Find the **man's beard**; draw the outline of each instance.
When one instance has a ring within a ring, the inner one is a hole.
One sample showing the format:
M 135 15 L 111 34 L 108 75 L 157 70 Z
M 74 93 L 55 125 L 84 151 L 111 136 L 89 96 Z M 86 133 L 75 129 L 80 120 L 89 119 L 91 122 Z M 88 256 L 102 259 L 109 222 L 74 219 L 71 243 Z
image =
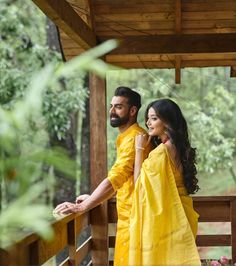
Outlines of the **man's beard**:
M 124 117 L 122 117 L 122 118 L 116 115 L 111 115 L 110 118 L 110 125 L 113 127 L 119 127 L 128 123 L 129 119 L 129 115 L 128 114 Z M 112 118 L 114 119 L 111 119 Z

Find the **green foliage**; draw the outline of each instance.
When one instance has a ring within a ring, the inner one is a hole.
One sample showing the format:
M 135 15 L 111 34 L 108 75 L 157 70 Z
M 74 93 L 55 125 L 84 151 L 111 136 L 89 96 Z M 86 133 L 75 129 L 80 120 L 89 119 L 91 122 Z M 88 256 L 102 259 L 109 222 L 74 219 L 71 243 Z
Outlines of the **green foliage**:
M 21 144 L 26 132 L 31 130 L 31 121 L 37 121 L 40 117 L 42 102 L 42 93 L 47 84 L 47 82 L 53 72 L 53 68 L 49 67 L 31 82 L 32 89 L 25 96 L 22 100 L 15 103 L 11 110 L 5 110 L 0 107 L 0 144 L 1 142 L 0 150 L 1 154 L 0 167 L 2 190 L 5 195 L 5 207 L 1 213 L 0 218 L 0 245 L 8 244 L 16 238 L 11 237 L 21 228 L 25 227 L 29 229 L 35 229 L 36 224 L 43 226 L 43 232 L 52 234 L 49 228 L 49 224 L 45 219 L 49 213 L 49 208 L 41 204 L 36 200 L 43 191 L 46 179 L 42 180 L 43 172 L 42 170 L 43 160 L 38 160 L 32 155 L 43 151 L 43 147 L 35 147 L 30 153 L 23 148 Z M 30 141 L 34 141 L 35 135 L 32 134 Z M 43 78 L 43 82 L 39 82 L 38 77 Z M 34 182 L 34 186 L 29 191 L 29 189 Z M 26 216 L 19 215 L 19 211 Z M 38 232 L 43 234 L 39 228 Z M 24 219 L 28 216 L 28 220 Z
M 139 116 L 139 121 L 145 128 L 144 113 L 147 104 L 160 97 L 169 97 L 176 101 L 180 106 L 188 122 L 190 134 L 193 146 L 197 147 L 198 153 L 198 171 L 203 174 L 213 173 L 221 169 L 229 169 L 232 165 L 233 158 L 236 148 L 236 143 L 235 141 L 236 129 L 232 126 L 236 116 L 235 104 L 236 98 L 234 87 L 234 80 L 229 78 L 229 72 L 222 68 L 214 68 L 208 69 L 191 69 L 182 71 L 182 84 L 178 85 L 174 84 L 174 70 L 131 70 L 113 71 L 108 74 L 108 104 L 117 86 L 128 86 L 137 90 L 142 96 L 142 100 L 143 106 L 140 111 Z M 109 166 L 112 165 L 115 152 L 113 146 L 109 146 Z M 117 134 L 117 130 L 109 129 L 108 134 L 110 140 L 114 139 Z
M 34 201 L 41 196 L 45 189 L 42 184 L 38 184 L 33 186 L 21 197 L 8 206 L 8 207 L 0 216 L 0 247 L 8 246 L 18 240 L 22 235 L 22 230 L 28 232 L 32 231 L 37 233 L 46 239 L 51 239 L 53 236 L 53 232 L 49 226 L 49 222 L 51 217 L 51 213 L 50 209 L 46 206 L 42 204 L 36 203 L 32 203 L 32 199 Z
M 54 87 L 45 93 L 43 110 L 44 116 L 47 122 L 47 130 L 52 137 L 56 133 L 59 140 L 65 137 L 66 132 L 67 132 L 71 125 L 71 120 L 69 119 L 70 115 L 84 109 L 84 105 L 85 99 L 88 95 L 87 94 L 87 89 L 83 87 L 83 81 L 84 75 L 80 75 L 79 77 L 67 80 L 63 80 Z
M 235 149 L 235 138 L 228 137 L 225 131 L 225 122 L 232 119 L 234 104 L 234 100 L 229 92 L 221 86 L 215 86 L 204 98 L 202 104 L 203 108 L 198 106 L 199 110 L 194 116 L 189 117 L 191 131 L 192 133 L 192 139 L 195 146 L 198 147 L 199 159 L 199 171 L 205 172 L 212 173 L 220 169 L 227 169 L 232 166 L 232 162 L 233 156 Z
M 6 109 L 11 109 L 15 102 L 23 97 L 26 89 L 33 75 L 48 63 L 57 62 L 61 62 L 61 56 L 57 53 L 49 49 L 46 45 L 46 21 L 45 17 L 31 1 L 22 0 L 10 1 L 5 0 L 1 1 L 0 12 L 0 78 L 0 103 Z M 83 82 L 84 72 L 74 73 L 70 79 L 66 78 L 62 78 L 62 82 L 57 84 L 56 88 L 51 88 L 46 91 L 43 102 L 44 114 L 48 132 L 52 135 L 57 135 L 58 139 L 64 138 L 66 132 L 70 126 L 70 115 L 79 111 L 83 111 L 85 98 L 88 96 Z M 97 64 L 102 64 L 99 60 Z
M 74 163 L 69 160 L 64 153 L 59 150 L 51 150 L 42 145 L 38 139 L 39 136 L 35 133 L 38 129 L 38 122 L 41 121 L 40 127 L 45 126 L 42 107 L 44 99 L 43 94 L 47 91 L 58 87 L 62 79 L 69 78 L 76 72 L 90 68 L 94 70 L 99 64 L 99 72 L 105 74 L 108 68 L 105 64 L 100 64 L 100 59 L 96 59 L 116 47 L 116 41 L 109 41 L 98 47 L 65 64 L 61 63 L 49 65 L 43 70 L 35 76 L 22 98 L 16 101 L 10 110 L 6 110 L 0 106 L 0 181 L 3 185 L 2 190 L 6 197 L 6 201 L 0 216 L 0 246 L 5 246 L 15 240 L 18 236 L 19 229 L 33 230 L 39 233 L 42 237 L 51 236 L 49 214 L 51 210 L 49 206 L 45 205 L 46 197 L 46 190 L 51 184 L 50 167 L 53 167 L 69 175 L 73 174 Z M 25 145 L 31 141 L 34 145 Z

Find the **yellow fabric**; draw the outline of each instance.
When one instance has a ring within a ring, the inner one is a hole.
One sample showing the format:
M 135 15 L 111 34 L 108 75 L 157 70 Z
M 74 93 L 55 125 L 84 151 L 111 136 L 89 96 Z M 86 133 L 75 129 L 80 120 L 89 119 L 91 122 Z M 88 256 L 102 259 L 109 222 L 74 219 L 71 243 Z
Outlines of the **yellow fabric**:
M 142 165 L 141 173 L 138 179 L 135 187 L 133 204 L 131 213 L 130 230 L 129 263 L 126 265 L 159 266 L 183 266 L 194 266 L 201 265 L 195 242 L 195 238 L 197 230 L 198 215 L 194 210 L 192 204 L 192 198 L 188 196 L 184 187 L 182 176 L 175 167 L 170 158 L 165 144 L 160 144 L 157 148 L 152 151 Z
M 132 197 L 134 189 L 133 176 L 134 171 L 135 149 L 135 135 L 142 133 L 142 134 L 147 132 L 142 128 L 136 123 L 135 123 L 124 132 L 120 134 L 117 138 L 116 142 L 117 154 L 117 158 L 115 163 L 111 169 L 108 174 L 108 178 L 111 183 L 113 187 L 117 192 L 116 199 L 117 197 L 117 211 L 118 217 L 115 249 L 114 262 L 114 266 L 121 266 L 128 265 L 129 241 L 129 222 L 132 203 Z M 145 159 L 150 151 L 150 147 L 149 146 L 145 151 Z

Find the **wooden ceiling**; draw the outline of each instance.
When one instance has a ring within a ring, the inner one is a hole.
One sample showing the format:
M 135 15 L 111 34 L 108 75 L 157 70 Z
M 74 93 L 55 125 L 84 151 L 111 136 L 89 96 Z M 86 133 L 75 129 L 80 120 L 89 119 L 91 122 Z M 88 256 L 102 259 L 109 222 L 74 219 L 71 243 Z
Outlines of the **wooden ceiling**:
M 120 46 L 105 57 L 105 60 L 110 63 L 127 68 L 176 68 L 176 83 L 180 77 L 180 68 L 187 67 L 231 66 L 231 74 L 235 77 L 236 55 L 236 0 L 66 0 L 33 0 L 43 11 L 46 15 L 52 19 L 60 28 L 62 45 L 65 57 L 68 60 L 85 50 L 113 37 L 121 41 Z

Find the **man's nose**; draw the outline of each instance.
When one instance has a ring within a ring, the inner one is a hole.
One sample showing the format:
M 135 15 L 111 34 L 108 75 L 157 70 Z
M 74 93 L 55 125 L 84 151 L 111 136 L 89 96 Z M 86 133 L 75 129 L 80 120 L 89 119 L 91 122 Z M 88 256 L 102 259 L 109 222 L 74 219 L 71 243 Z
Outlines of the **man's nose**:
M 112 114 L 116 113 L 115 112 L 115 108 L 114 107 L 110 107 L 109 113 Z

